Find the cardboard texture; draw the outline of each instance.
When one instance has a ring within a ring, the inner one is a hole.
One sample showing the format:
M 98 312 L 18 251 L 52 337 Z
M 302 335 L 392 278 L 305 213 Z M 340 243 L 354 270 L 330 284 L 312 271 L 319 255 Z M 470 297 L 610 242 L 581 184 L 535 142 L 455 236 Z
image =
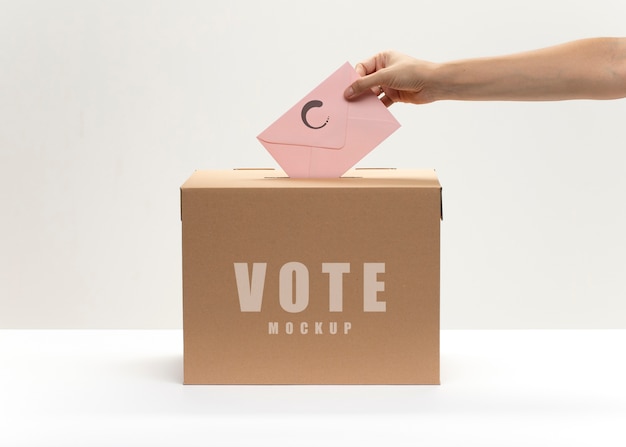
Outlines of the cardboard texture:
M 196 171 L 181 188 L 183 270 L 184 380 L 185 384 L 439 384 L 439 295 L 441 188 L 434 170 L 352 170 L 339 179 L 293 179 L 276 170 Z
M 347 101 L 343 95 L 344 90 L 359 76 L 349 63 L 345 63 L 337 70 L 260 134 L 257 138 L 288 175 L 293 178 L 309 178 L 340 177 L 396 130 L 401 126 L 380 100 L 370 90 L 353 101 Z

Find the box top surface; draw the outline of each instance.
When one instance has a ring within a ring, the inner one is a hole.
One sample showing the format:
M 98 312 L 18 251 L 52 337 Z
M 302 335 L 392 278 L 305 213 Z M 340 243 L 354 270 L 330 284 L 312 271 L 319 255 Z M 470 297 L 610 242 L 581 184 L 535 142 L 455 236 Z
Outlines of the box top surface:
M 269 168 L 265 169 L 206 170 L 195 171 L 187 181 L 182 185 L 181 189 L 216 188 L 353 188 L 441 188 L 440 184 L 435 171 L 431 169 L 354 169 L 349 171 L 340 178 L 291 179 L 282 171 Z

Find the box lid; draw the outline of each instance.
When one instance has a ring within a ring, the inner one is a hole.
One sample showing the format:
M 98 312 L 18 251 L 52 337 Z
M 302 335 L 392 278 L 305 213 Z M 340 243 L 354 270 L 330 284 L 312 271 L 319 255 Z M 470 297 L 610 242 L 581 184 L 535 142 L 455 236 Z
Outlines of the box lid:
M 289 178 L 283 171 L 270 168 L 265 169 L 204 170 L 195 171 L 189 179 L 182 185 L 181 189 L 210 188 L 357 188 L 367 188 L 371 187 L 380 188 L 408 187 L 415 188 L 441 188 L 435 171 L 427 169 L 381 169 L 359 168 L 348 171 L 345 175 L 339 178 Z
M 284 171 L 271 168 L 241 168 L 230 170 L 196 170 L 181 187 L 181 194 L 186 190 L 200 189 L 263 188 L 297 189 L 302 188 L 333 188 L 340 189 L 363 188 L 415 188 L 438 189 L 441 197 L 442 188 L 434 169 L 406 169 L 384 168 L 358 168 L 350 170 L 340 178 L 289 178 Z M 443 207 L 442 198 L 440 198 L 440 216 L 443 220 Z

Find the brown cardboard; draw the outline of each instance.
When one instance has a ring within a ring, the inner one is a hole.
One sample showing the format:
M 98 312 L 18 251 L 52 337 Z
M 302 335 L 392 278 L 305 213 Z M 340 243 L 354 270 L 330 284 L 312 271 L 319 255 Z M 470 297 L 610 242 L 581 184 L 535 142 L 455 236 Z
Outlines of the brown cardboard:
M 185 384 L 439 384 L 439 298 L 441 187 L 433 170 L 352 170 L 339 179 L 290 179 L 280 170 L 196 171 L 181 188 L 183 271 L 184 379 Z

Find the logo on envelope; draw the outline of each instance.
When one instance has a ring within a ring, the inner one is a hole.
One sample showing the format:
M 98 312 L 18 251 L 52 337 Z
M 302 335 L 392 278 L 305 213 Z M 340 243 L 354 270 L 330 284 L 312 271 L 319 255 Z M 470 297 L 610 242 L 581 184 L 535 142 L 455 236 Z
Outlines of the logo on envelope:
M 358 79 L 358 75 L 349 63 L 345 63 L 304 98 L 260 134 L 257 138 L 287 174 L 293 178 L 311 178 L 340 177 L 401 126 L 374 93 L 368 91 L 357 99 L 347 102 L 342 93 L 354 80 Z

